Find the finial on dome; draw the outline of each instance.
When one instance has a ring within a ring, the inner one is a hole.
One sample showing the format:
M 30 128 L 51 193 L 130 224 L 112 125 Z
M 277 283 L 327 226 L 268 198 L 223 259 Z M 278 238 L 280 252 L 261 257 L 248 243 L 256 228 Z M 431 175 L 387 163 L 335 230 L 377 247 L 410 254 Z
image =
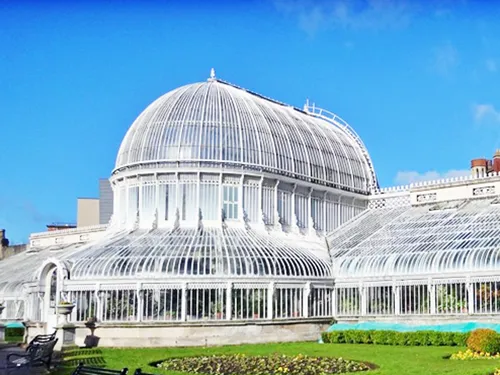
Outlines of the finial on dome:
M 213 79 L 215 79 L 216 75 L 215 77 L 215 69 L 213 68 L 211 68 L 210 74 L 210 78 Z

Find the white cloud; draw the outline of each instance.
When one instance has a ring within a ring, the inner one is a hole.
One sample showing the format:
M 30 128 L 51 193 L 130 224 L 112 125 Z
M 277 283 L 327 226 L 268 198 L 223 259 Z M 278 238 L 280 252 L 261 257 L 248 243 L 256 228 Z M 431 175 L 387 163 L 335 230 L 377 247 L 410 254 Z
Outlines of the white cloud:
M 497 64 L 495 60 L 493 59 L 487 59 L 485 62 L 486 68 L 488 71 L 493 73 L 497 72 Z
M 459 60 L 457 51 L 455 47 L 449 42 L 448 42 L 434 49 L 434 54 L 433 69 L 441 75 L 448 76 L 456 65 L 457 65 Z
M 394 183 L 398 185 L 405 185 L 417 182 L 434 180 L 464 176 L 469 176 L 471 172 L 467 169 L 468 170 L 450 170 L 442 173 L 435 171 L 429 171 L 422 173 L 415 171 L 399 171 L 394 179 Z
M 334 0 L 330 1 L 314 0 L 272 0 L 277 10 L 297 18 L 301 28 L 311 35 L 322 29 L 334 28 L 355 29 L 372 29 L 395 28 L 408 25 L 417 10 L 415 2 L 407 0 L 361 0 L 357 1 L 349 0 Z
M 479 123 L 480 122 L 491 121 L 496 122 L 500 122 L 500 111 L 496 110 L 496 108 L 491 104 L 475 104 L 473 107 L 473 112 L 475 121 Z

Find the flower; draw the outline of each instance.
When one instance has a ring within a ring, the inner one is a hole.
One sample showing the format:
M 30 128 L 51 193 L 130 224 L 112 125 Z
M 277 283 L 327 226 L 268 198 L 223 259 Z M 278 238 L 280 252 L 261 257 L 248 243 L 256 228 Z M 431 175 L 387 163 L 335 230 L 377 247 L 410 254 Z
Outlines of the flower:
M 169 359 L 160 364 L 159 367 L 166 370 L 196 374 L 217 375 L 229 375 L 233 374 L 244 375 L 325 375 L 359 371 L 365 371 L 369 369 L 367 365 L 352 361 L 330 357 L 311 357 L 301 354 L 294 356 L 289 356 L 276 353 L 274 355 L 264 356 L 253 356 L 240 354 L 174 358 Z
M 499 359 L 500 357 L 500 353 L 493 354 L 486 352 L 475 352 L 470 349 L 468 349 L 464 351 L 460 351 L 451 355 L 450 359 L 455 360 L 466 360 L 487 359 Z

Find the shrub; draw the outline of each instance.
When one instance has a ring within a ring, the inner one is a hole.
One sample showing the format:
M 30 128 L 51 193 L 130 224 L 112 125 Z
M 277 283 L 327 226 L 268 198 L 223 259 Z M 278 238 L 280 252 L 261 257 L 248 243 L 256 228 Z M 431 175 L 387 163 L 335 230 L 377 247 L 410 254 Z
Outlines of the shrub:
M 367 365 L 360 363 L 339 358 L 325 357 L 310 357 L 300 354 L 296 356 L 288 356 L 275 354 L 271 356 L 249 356 L 242 354 L 235 355 L 220 355 L 191 357 L 173 358 L 163 361 L 158 367 L 169 371 L 182 372 L 196 374 L 206 374 L 229 375 L 233 374 L 244 375 L 259 375 L 264 374 L 275 375 L 279 374 L 294 375 L 314 375 L 333 374 L 358 371 L 365 371 L 369 369 Z
M 489 329 L 477 329 L 472 331 L 467 341 L 467 347 L 475 352 L 486 352 L 492 354 L 500 352 L 500 341 L 498 333 L 496 331 Z
M 442 332 L 432 331 L 399 332 L 383 330 L 346 330 L 340 331 L 323 332 L 322 337 L 324 343 L 348 343 L 367 344 L 390 345 L 413 346 L 465 346 L 469 333 Z
M 452 335 L 450 335 L 450 338 L 453 339 L 454 344 L 452 345 L 461 346 L 466 346 L 467 341 L 470 335 L 469 331 L 468 333 L 452 333 Z
M 12 337 L 23 337 L 24 335 L 25 329 L 21 327 L 15 327 L 9 328 L 8 326 L 5 330 L 5 336 Z
M 496 354 L 500 353 L 500 335 L 496 334 L 495 336 L 490 337 L 490 339 L 484 344 L 484 348 L 483 352 L 489 353 L 492 354 Z
M 444 335 L 440 332 L 435 331 L 431 331 L 428 335 L 428 341 L 431 346 L 441 346 L 446 345 L 444 338 Z

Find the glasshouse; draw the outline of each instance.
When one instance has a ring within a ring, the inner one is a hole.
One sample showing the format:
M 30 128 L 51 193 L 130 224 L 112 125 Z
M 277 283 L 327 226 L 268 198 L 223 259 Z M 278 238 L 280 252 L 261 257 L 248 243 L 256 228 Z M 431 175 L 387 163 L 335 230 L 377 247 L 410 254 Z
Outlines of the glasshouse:
M 487 178 L 470 178 L 450 182 L 458 188 L 464 189 L 461 198 L 439 201 L 436 192 L 415 192 L 416 204 L 410 205 L 411 194 L 407 193 L 389 198 L 374 199 L 370 204 L 374 207 L 365 211 L 341 229 L 328 235 L 327 239 L 333 260 L 333 272 L 336 282 L 336 315 L 340 317 L 350 316 L 417 315 L 488 315 L 500 313 L 500 200 L 494 192 L 500 188 L 499 179 L 497 175 Z M 479 184 L 488 184 L 484 188 Z
M 369 195 L 378 185 L 368 152 L 358 136 L 340 117 L 312 106 L 299 109 L 262 96 L 215 78 L 213 71 L 209 80 L 178 88 L 157 99 L 142 112 L 128 130 L 121 144 L 110 179 L 114 196 L 113 216 L 103 237 L 94 242 L 39 247 L 34 240 L 29 251 L 0 263 L 0 299 L 6 304 L 2 317 L 46 323 L 49 330 L 57 324 L 59 311 L 67 311 L 69 322 L 83 323 L 91 319 L 102 324 L 121 322 L 161 322 L 295 320 L 333 317 L 334 282 L 329 255 L 325 245 L 325 235 L 367 209 Z
M 353 129 L 337 115 L 308 104 L 301 110 L 220 80 L 213 71 L 207 81 L 178 88 L 158 98 L 139 115 L 123 138 L 110 179 L 113 192 L 113 216 L 107 226 L 67 229 L 58 234 L 35 234 L 27 251 L 0 262 L 0 312 L 2 320 L 20 320 L 47 332 L 64 322 L 78 327 L 98 321 L 99 327 L 154 327 L 220 323 L 220 327 L 236 324 L 250 325 L 298 322 L 330 321 L 331 317 L 362 320 L 376 317 L 433 316 L 485 316 L 500 313 L 500 198 L 500 176 L 488 174 L 380 189 L 368 151 Z M 49 235 L 56 239 L 49 245 L 40 242 Z M 109 334 L 124 337 L 125 333 L 114 331 Z

